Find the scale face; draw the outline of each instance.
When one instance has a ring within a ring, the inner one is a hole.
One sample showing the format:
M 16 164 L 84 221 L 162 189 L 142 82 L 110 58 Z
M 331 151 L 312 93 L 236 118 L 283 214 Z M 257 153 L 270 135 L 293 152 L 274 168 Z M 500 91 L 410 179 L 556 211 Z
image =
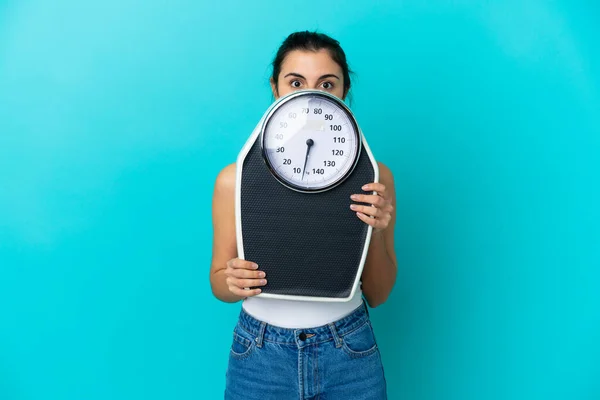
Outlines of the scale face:
M 363 193 L 362 185 L 378 181 L 378 166 L 352 113 L 342 100 L 328 93 L 316 90 L 303 90 L 294 92 L 277 100 L 266 111 L 238 156 L 236 166 L 235 216 L 238 257 L 258 264 L 260 270 L 266 273 L 267 282 L 258 297 L 313 301 L 350 301 L 358 289 L 373 228 L 360 220 L 350 208 L 352 194 Z
M 290 95 L 277 104 L 266 117 L 261 134 L 261 143 L 263 156 L 274 177 L 291 189 L 304 192 L 316 192 L 330 189 L 341 183 L 354 169 L 361 150 L 361 139 L 358 127 L 352 114 L 342 101 L 335 97 L 320 91 L 300 91 Z

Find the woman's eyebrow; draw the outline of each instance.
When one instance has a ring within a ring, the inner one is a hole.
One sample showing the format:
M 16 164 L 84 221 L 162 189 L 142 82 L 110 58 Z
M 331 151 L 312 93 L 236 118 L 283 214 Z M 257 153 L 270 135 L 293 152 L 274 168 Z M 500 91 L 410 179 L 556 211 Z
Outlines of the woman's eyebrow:
M 337 75 L 331 74 L 326 74 L 322 76 L 318 79 L 321 80 L 326 78 L 330 78 L 332 77 L 337 79 L 340 80 L 340 79 Z
M 306 80 L 306 78 L 300 74 L 294 72 L 290 72 L 283 77 L 286 78 L 289 76 L 293 76 Z M 333 77 L 339 80 L 341 79 L 336 75 L 334 74 L 324 74 L 326 75 L 322 75 L 319 79 L 320 80 Z
M 285 78 L 289 76 L 293 76 L 307 80 L 306 79 L 306 78 L 300 74 L 293 72 L 287 74 L 283 77 Z

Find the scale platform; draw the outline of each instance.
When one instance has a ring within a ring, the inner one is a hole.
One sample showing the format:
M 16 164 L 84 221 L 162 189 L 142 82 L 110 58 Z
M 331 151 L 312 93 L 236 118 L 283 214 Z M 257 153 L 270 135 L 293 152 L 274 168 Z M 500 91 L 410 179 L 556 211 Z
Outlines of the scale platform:
M 361 188 L 364 184 L 378 181 L 378 167 L 361 132 L 362 147 L 354 170 L 342 183 L 328 190 L 317 193 L 304 193 L 292 190 L 280 183 L 272 174 L 264 160 L 259 139 L 261 121 L 239 155 L 237 161 L 236 202 L 236 218 L 238 257 L 258 264 L 260 270 L 266 273 L 267 285 L 261 287 L 262 293 L 257 296 L 296 300 L 325 301 L 347 301 L 351 299 L 358 287 L 370 240 L 372 228 L 358 218 L 350 208 L 350 194 L 365 193 Z

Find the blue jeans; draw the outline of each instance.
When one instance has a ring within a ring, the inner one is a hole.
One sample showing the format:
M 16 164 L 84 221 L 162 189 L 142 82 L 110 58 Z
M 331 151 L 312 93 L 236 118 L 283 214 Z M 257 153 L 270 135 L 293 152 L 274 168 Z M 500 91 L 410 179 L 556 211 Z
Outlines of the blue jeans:
M 289 329 L 273 326 L 252 317 L 242 309 L 234 331 L 226 377 L 225 400 L 383 400 L 387 398 L 384 373 L 379 352 L 366 307 L 364 303 L 349 315 L 328 325 L 306 329 Z

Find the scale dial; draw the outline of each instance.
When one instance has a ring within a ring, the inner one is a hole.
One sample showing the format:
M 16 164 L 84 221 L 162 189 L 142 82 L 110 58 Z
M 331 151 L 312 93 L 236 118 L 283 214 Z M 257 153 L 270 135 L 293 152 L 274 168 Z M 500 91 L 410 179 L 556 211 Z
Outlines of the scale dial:
M 361 136 L 354 116 L 345 104 L 338 98 L 325 92 L 313 90 L 304 90 L 295 92 L 279 100 L 267 116 L 261 132 L 261 140 L 263 156 L 273 175 L 284 185 L 295 190 L 305 192 L 319 192 L 335 187 L 348 177 L 356 165 L 361 148 Z

